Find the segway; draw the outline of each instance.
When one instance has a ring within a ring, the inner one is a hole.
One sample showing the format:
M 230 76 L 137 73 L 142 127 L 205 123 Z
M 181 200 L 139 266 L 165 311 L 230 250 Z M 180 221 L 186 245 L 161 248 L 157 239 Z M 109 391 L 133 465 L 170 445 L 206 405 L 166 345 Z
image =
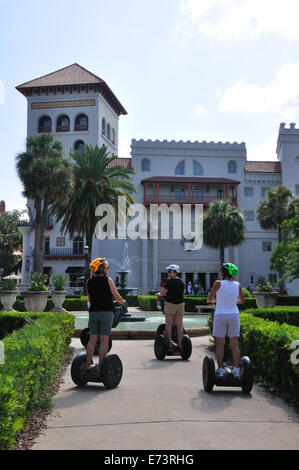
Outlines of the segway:
M 71 377 L 74 383 L 80 387 L 85 386 L 88 382 L 103 383 L 107 389 L 111 389 L 116 388 L 120 382 L 122 377 L 123 371 L 122 363 L 118 355 L 114 354 L 107 354 L 101 363 L 100 374 L 97 373 L 98 364 L 92 361 L 92 365 L 86 370 L 86 352 L 82 352 L 75 356 L 71 366 Z M 122 312 L 122 307 L 117 305 L 114 308 L 114 319 L 112 327 L 116 327 L 118 325 Z M 86 348 L 89 340 L 90 332 L 88 327 L 81 332 L 80 338 L 82 345 Z M 110 334 L 108 345 L 108 353 L 112 346 L 112 339 Z M 95 350 L 95 354 L 97 355 L 99 351 L 99 346 L 100 340 L 98 340 Z
M 106 388 L 111 389 L 116 388 L 120 382 L 122 377 L 123 370 L 122 363 L 118 355 L 114 354 L 106 355 L 101 365 L 101 371 L 100 375 L 94 373 L 92 366 L 86 371 L 86 352 L 80 352 L 74 359 L 72 363 L 71 370 L 71 376 L 74 383 L 80 387 L 85 386 L 88 382 L 103 383 Z M 99 364 L 93 364 L 95 368 Z
M 172 350 L 169 350 L 168 340 L 167 340 L 165 332 L 165 324 L 160 324 L 157 329 L 157 331 L 154 345 L 154 349 L 155 355 L 158 360 L 163 360 L 167 356 L 180 356 L 184 360 L 188 360 L 192 353 L 192 343 L 190 337 L 186 333 L 185 328 L 183 331 L 182 346 L 180 351 L 177 345 L 178 341 L 177 330 L 176 324 L 172 326 L 172 334 L 173 346 Z
M 215 373 L 215 365 L 213 357 L 209 356 L 205 356 L 203 363 L 202 372 L 203 384 L 205 392 L 211 392 L 214 386 L 214 385 L 224 387 L 241 387 L 244 393 L 250 393 L 252 389 L 253 385 L 253 378 L 252 365 L 250 360 L 248 356 L 243 356 L 240 360 L 240 377 L 238 378 L 234 377 L 232 367 L 225 365 L 223 368 L 223 377 L 217 377 Z

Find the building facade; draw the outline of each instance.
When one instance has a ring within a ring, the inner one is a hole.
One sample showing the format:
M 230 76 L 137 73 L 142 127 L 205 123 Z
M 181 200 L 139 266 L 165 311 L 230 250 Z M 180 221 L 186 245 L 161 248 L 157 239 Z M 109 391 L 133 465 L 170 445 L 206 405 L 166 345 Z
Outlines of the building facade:
M 245 143 L 200 142 L 131 140 L 131 158 L 117 159 L 117 163 L 134 169 L 136 173 L 131 180 L 137 189 L 136 202 L 142 204 L 149 215 L 151 205 L 191 204 L 194 212 L 194 204 L 202 204 L 204 212 L 210 203 L 221 198 L 227 199 L 243 213 L 246 223 L 245 241 L 238 246 L 225 248 L 225 260 L 237 264 L 240 269 L 239 281 L 246 287 L 254 288 L 259 275 L 273 282 L 277 281 L 277 274 L 269 270 L 269 258 L 277 241 L 277 231 L 262 230 L 256 217 L 258 201 L 264 198 L 268 189 L 272 189 L 279 184 L 289 187 L 295 195 L 299 196 L 299 131 L 292 122 L 289 128 L 283 123 L 279 127 L 276 161 L 248 161 Z M 84 143 L 101 146 L 105 145 L 112 154 L 118 155 L 118 118 L 127 113 L 104 81 L 75 64 L 66 68 L 17 87 L 26 96 L 28 103 L 28 136 L 35 135 L 40 132 L 49 132 L 62 142 L 67 157 L 74 148 L 80 149 Z M 142 292 L 156 291 L 166 271 L 165 267 L 172 262 L 180 265 L 184 282 L 199 280 L 204 289 L 208 290 L 219 274 L 219 251 L 205 246 L 195 251 L 185 249 L 185 238 L 151 239 L 149 225 L 147 229 L 148 236 L 141 239 L 113 239 L 100 240 L 95 238 L 93 246 L 93 257 L 104 256 L 110 260 L 110 275 L 115 279 L 121 269 L 128 270 L 128 284 Z M 82 287 L 82 271 L 84 267 L 84 241 L 79 234 L 72 240 L 60 233 L 60 225 L 49 221 L 45 245 L 45 272 L 68 274 L 70 289 Z M 23 227 L 23 282 L 32 265 L 32 248 L 34 244 L 34 223 L 31 227 Z M 290 294 L 298 293 L 298 281 L 287 286 Z M 33 210 L 29 200 L 28 205 Z

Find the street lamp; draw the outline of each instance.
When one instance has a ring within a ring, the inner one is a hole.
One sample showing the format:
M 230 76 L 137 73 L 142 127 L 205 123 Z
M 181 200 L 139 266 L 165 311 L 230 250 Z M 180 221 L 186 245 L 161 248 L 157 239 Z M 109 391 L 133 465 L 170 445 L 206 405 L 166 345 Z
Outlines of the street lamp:
M 85 261 L 84 274 L 84 292 L 86 296 L 87 294 L 87 282 L 89 278 L 89 264 L 88 260 L 89 250 L 89 246 L 85 245 L 84 248 Z

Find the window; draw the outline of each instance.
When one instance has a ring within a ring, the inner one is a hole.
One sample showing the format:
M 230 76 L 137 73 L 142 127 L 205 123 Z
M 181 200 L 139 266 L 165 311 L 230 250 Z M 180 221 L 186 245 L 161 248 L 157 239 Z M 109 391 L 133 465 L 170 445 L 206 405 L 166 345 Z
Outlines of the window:
M 254 211 L 244 211 L 244 216 L 246 221 L 250 221 L 254 220 Z
M 295 164 L 299 166 L 299 157 L 298 155 L 295 159 Z
M 144 171 L 150 171 L 150 160 L 148 159 L 143 159 L 141 165 L 141 170 Z
M 83 155 L 84 155 L 85 145 L 84 141 L 83 140 L 79 140 L 75 142 L 74 148 Z
M 51 132 L 52 124 L 51 118 L 47 116 L 43 116 L 45 117 L 40 118 L 38 126 L 38 133 L 47 133 Z
M 61 116 L 57 119 L 56 132 L 68 132 L 70 129 L 70 121 L 68 116 L 64 115 L 62 116 Z
M 105 118 L 102 118 L 102 134 L 104 134 L 105 136 L 106 132 L 106 122 Z
M 112 130 L 112 143 L 115 144 L 116 140 L 116 133 L 114 127 Z
M 177 164 L 175 171 L 175 174 L 178 175 L 184 175 L 185 173 L 185 163 L 186 162 L 182 161 L 181 162 Z
M 244 196 L 247 197 L 252 197 L 253 195 L 253 187 L 244 187 Z
M 295 195 L 298 196 L 299 196 L 299 184 L 296 184 L 295 187 Z
M 109 140 L 111 137 L 111 127 L 109 123 L 107 125 L 107 136 Z
M 272 245 L 271 241 L 263 241 L 262 245 L 263 251 L 265 251 L 270 252 L 271 250 L 271 245 Z
M 237 171 L 237 165 L 235 161 L 229 161 L 228 164 L 228 173 L 236 173 Z
M 203 170 L 201 166 L 197 161 L 193 161 L 193 174 L 196 175 L 203 175 Z
M 196 199 L 200 199 L 202 196 L 202 190 L 199 188 L 195 189 L 194 190 L 194 198 Z
M 224 196 L 224 190 L 222 189 L 218 189 L 217 192 L 217 199 L 222 199 Z
M 271 188 L 267 187 L 262 187 L 261 190 L 261 197 L 264 197 L 262 198 L 266 197 L 266 195 L 267 191 Z
M 88 118 L 85 114 L 81 114 L 77 116 L 75 120 L 75 131 L 87 131 L 88 129 Z
M 46 255 L 48 255 L 50 252 L 50 237 L 45 237 L 44 253 Z
M 76 255 L 83 255 L 83 239 L 80 237 L 75 237 L 73 244 L 73 254 Z
M 275 273 L 269 273 L 269 282 L 272 284 L 276 284 L 277 282 L 277 274 Z
M 65 237 L 57 237 L 56 240 L 56 246 L 65 246 Z
M 175 193 L 177 198 L 179 199 L 183 197 L 184 197 L 185 192 L 184 188 L 176 188 L 176 189 Z

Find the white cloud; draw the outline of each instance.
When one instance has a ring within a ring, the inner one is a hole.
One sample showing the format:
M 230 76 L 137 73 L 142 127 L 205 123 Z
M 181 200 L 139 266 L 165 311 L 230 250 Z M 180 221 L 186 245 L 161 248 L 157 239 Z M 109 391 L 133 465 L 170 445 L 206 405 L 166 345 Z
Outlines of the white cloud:
M 194 110 L 194 113 L 195 117 L 201 117 L 203 115 L 207 114 L 207 112 L 206 108 L 202 105 L 198 105 Z
M 276 153 L 276 149 L 278 133 L 276 131 L 262 143 L 251 147 L 251 145 L 247 145 L 247 156 L 248 160 L 261 161 L 265 161 L 269 160 L 272 161 L 276 159 L 277 157 Z
M 269 112 L 278 112 L 283 115 L 283 119 L 294 119 L 297 113 L 296 107 L 299 97 L 299 60 L 298 62 L 284 65 L 276 74 L 271 82 L 263 85 L 256 83 L 246 83 L 242 78 L 225 91 L 218 90 L 216 96 L 218 100 L 218 110 L 225 112 L 237 112 L 247 114 L 259 114 Z
M 175 29 L 184 39 L 189 39 L 197 35 L 205 36 L 219 40 L 242 40 L 248 38 L 255 38 L 267 34 L 277 34 L 289 40 L 299 41 L 299 30 L 298 26 L 299 4 L 298 0 L 286 0 L 283 2 L 276 0 L 181 0 L 180 8 L 181 14 L 181 18 Z
M 5 89 L 4 82 L 0 80 L 0 105 L 5 103 Z

